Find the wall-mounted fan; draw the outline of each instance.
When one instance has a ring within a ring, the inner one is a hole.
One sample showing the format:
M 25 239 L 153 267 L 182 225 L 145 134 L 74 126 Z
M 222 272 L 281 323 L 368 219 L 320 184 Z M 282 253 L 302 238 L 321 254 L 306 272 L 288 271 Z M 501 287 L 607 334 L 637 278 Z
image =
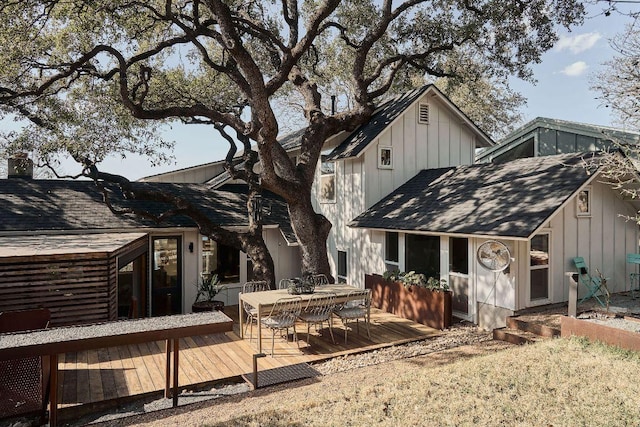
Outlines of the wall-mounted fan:
M 511 255 L 509 250 L 506 245 L 498 241 L 492 240 L 482 243 L 478 249 L 477 254 L 478 262 L 484 267 L 493 272 L 500 272 L 505 270 L 509 265 L 511 261 Z

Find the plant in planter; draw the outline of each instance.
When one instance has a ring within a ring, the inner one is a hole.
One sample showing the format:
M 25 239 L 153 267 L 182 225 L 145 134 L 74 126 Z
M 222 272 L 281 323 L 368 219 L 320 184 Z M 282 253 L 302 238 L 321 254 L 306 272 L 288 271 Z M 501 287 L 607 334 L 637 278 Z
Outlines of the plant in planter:
M 383 273 L 384 280 L 401 282 L 405 287 L 418 286 L 434 291 L 447 291 L 449 288 L 446 280 L 433 277 L 427 278 L 424 274 L 416 273 L 415 271 L 401 272 L 397 270 L 390 270 Z
M 438 279 L 433 277 L 429 277 L 426 281 L 424 285 L 427 289 L 434 291 L 448 291 L 449 287 L 446 280 L 444 279 Z
M 220 284 L 220 279 L 217 274 L 213 274 L 210 279 L 202 278 L 196 284 L 197 292 L 195 300 L 192 306 L 192 311 L 195 312 L 210 311 L 217 310 L 219 311 L 224 309 L 224 301 L 215 300 L 215 297 L 222 291 L 226 289 L 226 286 Z

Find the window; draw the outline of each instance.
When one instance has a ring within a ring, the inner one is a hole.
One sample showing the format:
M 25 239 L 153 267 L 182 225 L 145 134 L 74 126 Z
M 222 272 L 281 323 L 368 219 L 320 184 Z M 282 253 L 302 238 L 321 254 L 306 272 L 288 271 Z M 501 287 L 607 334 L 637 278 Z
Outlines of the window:
M 214 274 L 218 274 L 222 283 L 238 283 L 240 280 L 240 251 L 223 244 L 217 243 L 206 236 L 202 236 L 202 260 L 201 275 L 206 281 Z
M 320 169 L 320 177 L 319 200 L 322 202 L 335 202 L 335 163 L 324 161 L 325 157 L 323 154 Z
M 584 217 L 591 216 L 591 211 L 590 206 L 591 196 L 590 198 L 591 188 L 585 188 L 579 192 L 576 198 L 576 212 L 577 216 Z
M 337 274 L 339 282 L 347 282 L 347 251 L 338 251 Z
M 424 274 L 428 277 L 440 278 L 440 237 L 436 236 L 417 235 L 407 234 L 405 240 L 405 254 L 406 259 L 405 270 Z
M 428 125 L 429 123 L 429 105 L 425 103 L 420 103 L 418 109 L 418 123 L 420 124 L 424 124 Z
M 392 147 L 384 146 L 380 146 L 378 150 L 378 168 L 383 169 L 392 169 L 393 165 L 392 160 Z
M 469 261 L 468 238 L 457 238 L 451 237 L 449 240 L 450 266 L 450 272 L 465 274 L 469 274 Z
M 533 237 L 530 244 L 530 301 L 548 299 L 549 295 L 549 234 L 540 234 Z
M 387 271 L 398 269 L 399 265 L 399 249 L 398 232 L 386 232 L 385 239 L 385 265 Z

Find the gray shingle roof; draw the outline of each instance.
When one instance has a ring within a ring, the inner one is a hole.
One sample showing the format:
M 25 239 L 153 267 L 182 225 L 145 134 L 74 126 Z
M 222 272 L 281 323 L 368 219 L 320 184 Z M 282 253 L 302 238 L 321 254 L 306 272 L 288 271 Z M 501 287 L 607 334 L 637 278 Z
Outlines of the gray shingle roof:
M 591 178 L 582 166 L 582 154 L 573 154 L 521 159 L 500 165 L 485 164 L 430 170 L 424 170 L 351 222 L 348 226 L 368 228 L 472 235 L 476 234 L 492 236 L 527 238 L 536 230 L 570 197 Z
M 160 224 L 129 214 L 119 215 L 112 213 L 102 200 L 101 194 L 92 181 L 4 179 L 0 181 L 0 232 L 10 232 L 102 230 L 179 227 L 195 227 L 194 222 L 189 218 L 182 216 L 173 217 Z M 171 192 L 186 198 L 196 203 L 214 223 L 227 227 L 248 225 L 246 209 L 246 186 L 238 185 L 230 185 L 214 191 L 208 186 L 200 184 L 146 183 L 135 182 L 134 186 Z M 282 226 L 283 232 L 289 242 L 293 232 L 290 224 L 286 205 L 282 200 L 271 194 L 265 194 L 265 199 L 269 200 L 272 207 L 271 214 L 264 216 L 264 224 Z M 144 201 L 126 201 L 113 192 L 113 204 L 120 207 L 133 206 L 144 209 L 157 214 L 163 212 L 167 206 L 161 203 Z
M 432 85 L 426 85 L 420 88 L 412 90 L 396 97 L 388 101 L 379 107 L 378 111 L 374 113 L 370 120 L 358 128 L 328 155 L 327 160 L 335 160 L 357 156 L 370 143 L 392 122 L 421 96 Z

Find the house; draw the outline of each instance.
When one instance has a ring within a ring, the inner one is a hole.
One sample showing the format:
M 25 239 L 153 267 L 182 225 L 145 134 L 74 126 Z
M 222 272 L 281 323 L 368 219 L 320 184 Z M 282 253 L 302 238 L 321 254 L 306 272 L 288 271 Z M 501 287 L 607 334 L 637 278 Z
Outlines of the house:
M 130 214 L 114 214 L 103 201 L 102 194 L 92 181 L 36 180 L 19 176 L 0 181 L 0 294 L 0 311 L 44 307 L 51 308 L 53 325 L 115 320 L 122 317 L 154 316 L 190 312 L 195 298 L 197 281 L 213 272 L 218 273 L 228 288 L 220 297 L 226 304 L 236 304 L 239 287 L 251 277 L 251 267 L 245 254 L 200 235 L 195 224 L 188 217 L 176 216 L 159 223 Z M 214 190 L 205 185 L 174 183 L 133 183 L 138 186 L 179 194 L 195 202 L 212 221 L 224 227 L 240 229 L 248 226 L 246 210 L 246 187 L 230 185 Z M 286 278 L 300 271 L 298 251 L 284 202 L 274 196 L 264 195 L 269 201 L 270 211 L 264 215 L 264 239 L 275 259 L 276 274 Z M 157 214 L 166 209 L 160 203 L 122 200 L 112 188 L 107 188 L 112 205 L 120 209 L 135 206 Z
M 488 328 L 501 326 L 506 316 L 526 308 L 567 301 L 569 283 L 565 272 L 574 271 L 571 261 L 574 256 L 583 256 L 591 266 L 613 276 L 611 287 L 617 292 L 628 288 L 626 277 L 631 268 L 625 261 L 626 253 L 637 251 L 638 227 L 618 215 L 632 214 L 639 208 L 603 184 L 579 165 L 585 155 L 568 153 L 596 150 L 610 146 L 600 127 L 547 119 L 536 119 L 497 145 L 473 123 L 434 86 L 428 85 L 383 103 L 368 122 L 350 134 L 336 135 L 326 141 L 313 190 L 316 210 L 324 214 L 333 224 L 327 247 L 334 277 L 363 288 L 365 275 L 390 270 L 417 271 L 446 280 L 454 292 L 454 315 Z M 505 244 L 512 259 L 507 269 L 498 273 L 484 268 L 477 259 L 477 251 L 484 242 L 497 240 Z M 282 139 L 292 158 L 296 157 L 300 133 L 294 133 Z M 230 182 L 227 174 L 207 177 L 207 182 L 220 185 Z M 624 136 L 628 142 L 637 141 L 637 135 L 606 129 L 617 137 Z M 196 176 L 204 167 L 181 170 L 182 175 Z M 555 155 L 545 159 L 528 158 L 534 154 Z M 479 165 L 490 160 L 505 165 Z
M 614 128 L 548 118 L 538 117 L 507 135 L 496 145 L 482 150 L 476 157 L 476 163 L 494 162 L 501 163 L 519 158 L 532 157 L 578 152 L 588 152 L 615 148 L 614 140 L 619 144 L 640 144 L 640 133 L 621 130 Z
M 566 122 L 554 121 L 557 129 L 545 130 L 535 123 L 513 133 L 511 139 L 497 145 L 433 85 L 427 85 L 382 103 L 370 120 L 349 134 L 337 134 L 325 141 L 312 193 L 315 209 L 325 215 L 333 225 L 326 247 L 335 279 L 363 288 L 366 274 L 381 274 L 388 270 L 415 271 L 447 281 L 454 293 L 454 314 L 488 329 L 503 325 L 507 315 L 532 307 L 568 301 L 568 272 L 574 271 L 570 259 L 582 255 L 594 270 L 597 266 L 612 279 L 610 286 L 613 291 L 628 290 L 626 254 L 638 251 L 638 226 L 619 215 L 632 215 L 640 208 L 598 180 L 598 170 L 582 168 L 584 157 L 599 155 L 580 153 L 604 146 L 606 141 L 592 128 L 587 135 L 569 132 Z M 43 224 L 37 229 L 26 228 L 24 219 L 18 219 L 19 229 L 0 229 L 0 235 L 104 233 L 143 233 L 147 240 L 147 266 L 138 278 L 139 293 L 150 295 L 140 309 L 153 316 L 161 303 L 152 301 L 156 284 L 188 283 L 213 270 L 214 260 L 221 266 L 234 265 L 226 275 L 234 280 L 227 299 L 237 302 L 238 286 L 249 278 L 246 256 L 240 253 L 231 253 L 201 237 L 189 221 L 157 225 L 112 215 L 100 202 L 98 194 L 89 195 L 88 184 L 61 183 L 49 198 L 45 196 L 53 182 L 27 181 L 31 187 L 24 203 L 0 212 L 16 221 L 16 212 L 40 211 L 51 204 L 51 213 L 75 198 L 94 199 L 82 212 L 95 212 L 93 221 L 77 222 L 65 216 L 64 224 Z M 242 188 L 223 169 L 220 161 L 145 178 L 140 185 L 153 185 L 188 193 L 225 227 L 244 227 Z M 300 275 L 299 253 L 283 204 L 274 199 L 271 216 L 264 233 L 276 265 L 276 280 Z M 509 249 L 508 267 L 498 272 L 484 267 L 477 252 L 487 242 L 501 242 Z M 182 301 L 174 310 L 190 311 L 191 287 L 185 285 L 167 292 Z M 287 135 L 279 141 L 293 159 L 299 154 L 301 131 Z M 0 182 L 0 199 L 10 200 L 14 188 Z M 64 197 L 61 193 L 76 185 L 88 186 L 78 195 Z M 159 270 L 163 263 L 173 265 L 169 282 Z M 102 257 L 115 257 L 116 248 Z M 574 145 L 567 142 L 571 133 Z

